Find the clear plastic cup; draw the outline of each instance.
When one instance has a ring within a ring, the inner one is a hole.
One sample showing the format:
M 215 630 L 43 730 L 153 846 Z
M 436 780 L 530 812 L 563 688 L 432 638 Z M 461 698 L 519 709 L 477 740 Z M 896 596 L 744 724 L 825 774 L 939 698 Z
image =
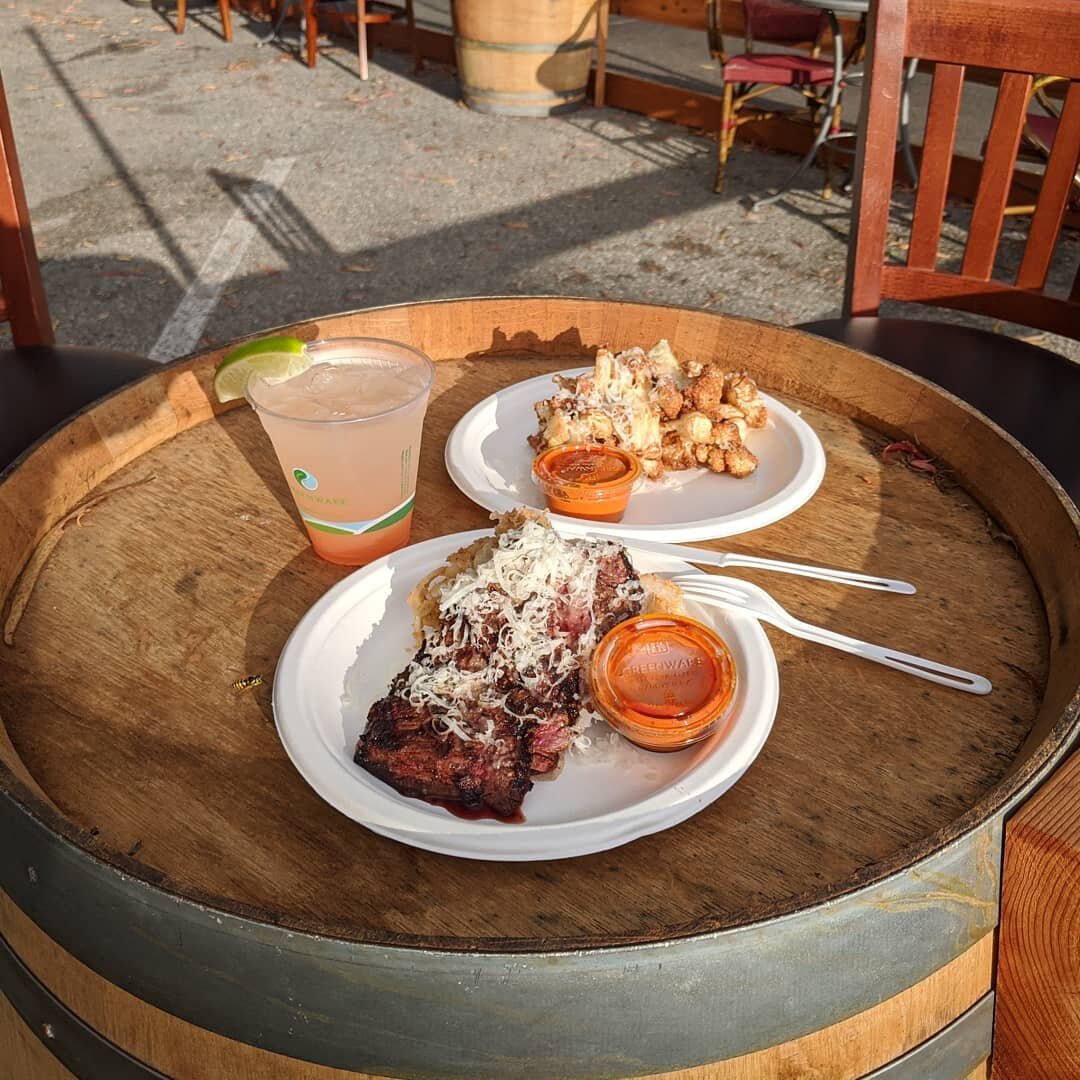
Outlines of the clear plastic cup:
M 304 374 L 274 385 L 256 375 L 250 378 L 245 392 L 269 436 L 316 553 L 330 562 L 361 566 L 408 543 L 410 535 L 423 421 L 434 376 L 434 365 L 423 353 L 405 344 L 376 338 L 341 338 L 313 342 L 305 347 L 313 362 Z

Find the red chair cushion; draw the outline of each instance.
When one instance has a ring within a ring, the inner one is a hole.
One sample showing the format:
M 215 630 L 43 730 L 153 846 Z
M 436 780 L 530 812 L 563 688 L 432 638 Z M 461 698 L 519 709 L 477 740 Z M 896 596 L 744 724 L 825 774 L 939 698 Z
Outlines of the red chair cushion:
M 1026 124 L 1032 135 L 1048 148 L 1052 150 L 1059 123 L 1058 119 L 1041 113 L 1029 112 L 1026 117 Z
M 722 71 L 723 81 L 729 83 L 764 83 L 785 86 L 792 86 L 828 83 L 832 81 L 834 69 L 832 62 L 793 54 L 739 54 L 729 58 Z
M 778 44 L 791 44 L 816 41 L 824 31 L 826 24 L 826 15 L 824 11 L 811 9 L 789 0 L 742 0 L 747 31 L 755 42 L 772 42 Z

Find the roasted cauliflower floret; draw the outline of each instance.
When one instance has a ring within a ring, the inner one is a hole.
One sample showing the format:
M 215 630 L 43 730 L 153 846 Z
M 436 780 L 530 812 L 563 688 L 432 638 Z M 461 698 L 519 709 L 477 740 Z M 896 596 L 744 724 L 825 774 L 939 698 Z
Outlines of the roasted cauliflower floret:
M 690 383 L 686 390 L 685 395 L 691 407 L 716 420 L 725 419 L 720 413 L 719 407 L 724 405 L 725 373 L 718 365 L 710 364 L 705 367 L 700 375 Z
M 707 416 L 700 412 L 691 411 L 683 413 L 677 420 L 667 422 L 662 425 L 664 431 L 676 431 L 684 441 L 697 444 L 711 442 L 713 435 L 713 423 Z
M 670 431 L 663 436 L 661 447 L 661 459 L 664 466 L 674 470 L 688 469 L 696 467 L 697 463 L 693 450 L 693 444 L 681 438 L 677 431 Z
M 711 442 L 721 450 L 733 450 L 741 446 L 743 441 L 737 422 L 728 420 L 712 425 L 712 437 Z
M 684 405 L 684 396 L 675 384 L 670 375 L 661 375 L 657 381 L 655 391 L 656 400 L 664 418 L 671 420 L 677 418 Z
M 723 451 L 726 471 L 735 477 L 740 478 L 748 476 L 757 468 L 758 460 L 756 456 L 743 445 L 736 449 Z
M 707 467 L 714 473 L 723 473 L 726 469 L 725 459 L 723 450 L 717 447 L 710 447 L 706 460 Z
M 767 410 L 756 384 L 752 378 L 744 372 L 733 372 L 726 375 L 724 381 L 723 400 L 741 410 L 749 426 L 753 428 L 763 427 L 767 421 Z

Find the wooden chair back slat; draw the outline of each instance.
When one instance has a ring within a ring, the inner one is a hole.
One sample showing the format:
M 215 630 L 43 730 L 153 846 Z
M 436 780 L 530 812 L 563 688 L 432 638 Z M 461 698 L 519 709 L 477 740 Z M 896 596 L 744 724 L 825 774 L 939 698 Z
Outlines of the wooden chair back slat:
M 843 311 L 850 316 L 876 314 L 881 296 L 882 258 L 886 244 L 895 155 L 895 143 L 900 111 L 900 95 L 868 92 L 862 93 L 858 126 L 861 136 L 858 141 L 855 165 L 856 184 L 852 213 L 854 236 L 849 242 Z M 899 87 L 903 78 L 906 4 L 902 0 L 879 0 L 869 14 L 871 50 L 867 57 L 866 69 L 873 84 Z
M 933 269 L 936 265 L 941 228 L 947 195 L 965 71 L 964 65 L 938 64 L 934 71 L 924 139 L 923 164 L 920 175 L 907 262 L 908 267 Z
M 0 290 L 3 294 L 0 316 L 10 322 L 12 336 L 16 346 L 51 345 L 54 339 L 44 288 L 31 230 L 29 212 L 15 148 L 13 132 L 2 81 L 0 79 Z
M 1064 217 L 1080 155 L 1080 83 L 1074 83 L 1069 86 L 1054 143 L 1044 176 L 1035 214 L 1033 218 L 1016 284 L 1018 288 L 1039 289 L 1045 288 L 1050 264 Z
M 844 310 L 846 316 L 875 315 L 883 297 L 957 308 L 1080 338 L 1080 279 L 1067 297 L 1046 291 L 1080 147 L 1080 104 L 1080 2 L 1076 0 L 1035 0 L 1020 7 L 1011 0 L 877 0 L 871 7 L 868 30 L 867 83 L 862 99 L 853 206 L 853 238 L 849 248 Z M 992 278 L 1033 81 L 1036 75 L 1055 74 L 1073 82 L 1066 95 L 1069 115 L 1058 125 L 1019 274 L 1008 282 Z M 1003 73 L 984 151 L 984 163 L 959 273 L 936 267 L 965 67 L 990 67 Z M 921 175 L 905 265 L 885 262 L 903 71 L 906 56 L 935 61 L 935 72 L 921 163 Z
M 969 238 L 962 265 L 962 274 L 988 281 L 992 273 L 1023 129 L 1026 106 L 1032 83 L 1031 75 L 1008 71 L 1002 77 L 984 157 L 984 161 L 970 226 Z

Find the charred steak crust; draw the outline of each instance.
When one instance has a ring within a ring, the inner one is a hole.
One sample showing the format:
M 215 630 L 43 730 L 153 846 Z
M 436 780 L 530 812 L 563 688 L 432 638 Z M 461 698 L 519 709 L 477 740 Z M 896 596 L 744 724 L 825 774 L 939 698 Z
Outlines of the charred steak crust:
M 411 664 L 393 678 L 387 695 L 371 705 L 366 729 L 357 741 L 354 762 L 405 796 L 461 802 L 467 809 L 487 806 L 498 815 L 510 818 L 517 812 L 533 783 L 530 776 L 553 770 L 572 741 L 580 713 L 582 693 L 580 669 L 540 691 L 523 686 L 522 673 L 511 667 L 500 672 L 492 684 L 505 696 L 501 709 L 475 707 L 468 717 L 474 731 L 488 731 L 485 740 L 464 740 L 441 723 L 437 704 L 414 705 L 406 696 L 409 674 L 415 665 L 432 666 L 428 643 L 452 644 L 450 627 L 440 626 L 422 645 Z M 549 617 L 549 628 L 576 650 L 583 634 L 592 629 L 594 642 L 616 624 L 641 612 L 641 590 L 620 590 L 620 586 L 639 580 L 624 550 L 596 555 L 596 580 L 590 607 L 576 610 L 558 597 Z M 491 665 L 500 627 L 493 625 L 466 645 L 455 647 L 452 664 L 461 672 L 478 672 Z
M 497 741 L 490 745 L 465 742 L 453 734 L 439 735 L 432 727 L 426 709 L 416 709 L 401 697 L 391 695 L 377 701 L 371 708 L 366 731 L 358 740 L 354 761 L 404 795 L 461 802 L 467 809 L 488 805 L 497 814 L 510 817 L 518 810 L 532 783 L 524 741 L 509 717 L 494 717 Z

